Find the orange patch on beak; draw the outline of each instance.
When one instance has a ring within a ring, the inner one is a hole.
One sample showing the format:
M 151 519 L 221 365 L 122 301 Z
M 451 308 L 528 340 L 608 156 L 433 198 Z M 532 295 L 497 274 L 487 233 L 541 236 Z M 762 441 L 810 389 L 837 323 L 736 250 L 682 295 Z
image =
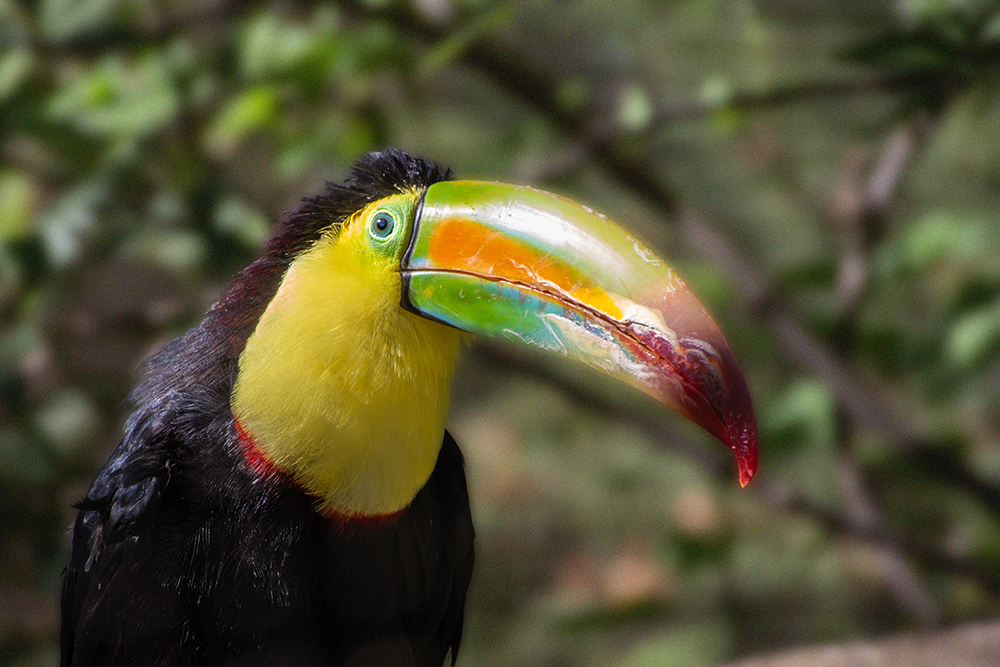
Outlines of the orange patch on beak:
M 441 220 L 429 241 L 429 257 L 436 266 L 453 267 L 456 272 L 471 274 L 487 279 L 510 282 L 552 295 L 566 297 L 615 319 L 622 318 L 622 312 L 605 290 L 596 286 L 573 268 L 552 255 L 541 255 L 531 248 L 480 223 L 458 218 Z

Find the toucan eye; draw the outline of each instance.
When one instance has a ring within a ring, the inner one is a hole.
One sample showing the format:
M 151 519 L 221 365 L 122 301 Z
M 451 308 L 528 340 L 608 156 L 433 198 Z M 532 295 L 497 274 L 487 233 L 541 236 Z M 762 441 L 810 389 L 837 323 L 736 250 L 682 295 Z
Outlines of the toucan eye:
M 393 232 L 395 225 L 395 220 L 388 212 L 378 212 L 371 220 L 369 229 L 372 236 L 377 239 L 383 240 L 389 237 Z

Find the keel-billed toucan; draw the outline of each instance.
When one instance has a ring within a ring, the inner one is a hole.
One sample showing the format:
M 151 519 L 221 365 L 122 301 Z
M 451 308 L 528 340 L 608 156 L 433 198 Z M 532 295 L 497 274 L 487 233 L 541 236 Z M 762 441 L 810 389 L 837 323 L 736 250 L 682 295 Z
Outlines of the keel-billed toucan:
M 461 452 L 445 429 L 450 383 L 461 342 L 471 333 L 519 341 L 562 353 L 636 385 L 704 427 L 736 452 L 740 481 L 747 484 L 756 468 L 756 426 L 746 384 L 719 329 L 682 280 L 638 240 L 588 208 L 534 189 L 492 183 L 448 181 L 449 172 L 396 150 L 364 156 L 344 185 L 332 185 L 287 216 L 259 259 L 239 274 L 201 324 L 154 355 L 132 397 L 136 406 L 121 442 L 79 505 L 62 600 L 62 660 L 64 665 L 297 665 L 439 666 L 458 649 L 473 558 L 473 532 Z

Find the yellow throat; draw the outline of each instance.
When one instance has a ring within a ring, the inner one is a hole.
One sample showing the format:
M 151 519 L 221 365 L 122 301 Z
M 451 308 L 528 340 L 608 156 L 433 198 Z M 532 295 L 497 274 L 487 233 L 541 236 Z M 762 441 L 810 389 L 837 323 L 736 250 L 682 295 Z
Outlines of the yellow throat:
M 233 414 L 266 457 L 322 501 L 323 509 L 363 516 L 390 514 L 406 507 L 430 477 L 442 443 L 451 382 L 462 333 L 401 309 L 398 260 L 372 252 L 365 240 L 364 224 L 351 224 L 363 218 L 370 207 L 348 220 L 339 234 L 328 232 L 293 262 L 240 357 L 238 375 L 232 399 Z

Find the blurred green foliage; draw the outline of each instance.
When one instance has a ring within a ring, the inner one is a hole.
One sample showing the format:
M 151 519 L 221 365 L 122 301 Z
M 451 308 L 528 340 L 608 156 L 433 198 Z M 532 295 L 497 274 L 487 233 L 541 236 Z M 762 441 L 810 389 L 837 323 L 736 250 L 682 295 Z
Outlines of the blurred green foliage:
M 484 0 L 261 2 L 170 0 L 0 0 L 0 649 L 0 664 L 49 665 L 56 663 L 58 591 L 75 502 L 119 438 L 126 396 L 142 359 L 197 320 L 232 275 L 253 258 L 279 214 L 345 171 L 365 151 L 394 145 L 450 165 L 462 176 L 531 183 L 587 203 L 634 229 L 671 259 L 716 312 L 751 380 L 763 435 L 761 477 L 743 492 L 718 446 L 640 396 L 556 361 L 493 348 L 471 352 L 459 374 L 451 427 L 466 450 L 480 547 L 460 665 L 703 665 L 808 642 L 848 640 L 997 616 L 1000 588 L 1000 151 L 997 95 L 1000 17 L 993 2 L 912 0 L 811 3 L 798 0 L 495 3 Z

